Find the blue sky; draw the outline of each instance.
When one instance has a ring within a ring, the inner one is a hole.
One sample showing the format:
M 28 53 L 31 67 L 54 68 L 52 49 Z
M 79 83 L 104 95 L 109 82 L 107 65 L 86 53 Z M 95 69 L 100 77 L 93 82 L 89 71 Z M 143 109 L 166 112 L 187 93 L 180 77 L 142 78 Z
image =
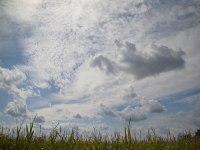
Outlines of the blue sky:
M 115 130 L 122 131 L 126 123 L 131 119 L 133 132 L 146 131 L 150 128 L 154 127 L 159 135 L 166 135 L 169 130 L 175 135 L 186 130 L 194 133 L 200 126 L 200 84 L 199 80 L 200 74 L 200 69 L 199 65 L 200 57 L 199 49 L 200 45 L 200 1 L 188 1 L 180 0 L 176 1 L 148 0 L 114 0 L 110 1 L 98 0 L 67 1 L 63 0 L 55 1 L 51 0 L 33 1 L 27 0 L 11 1 L 1 0 L 0 5 L 0 101 L 0 125 L 11 128 L 17 125 L 25 118 L 27 122 L 35 117 L 35 125 L 42 125 L 44 131 L 51 130 L 57 122 L 62 127 L 68 129 L 77 127 L 82 131 L 91 131 L 94 127 L 106 133 L 111 133 Z

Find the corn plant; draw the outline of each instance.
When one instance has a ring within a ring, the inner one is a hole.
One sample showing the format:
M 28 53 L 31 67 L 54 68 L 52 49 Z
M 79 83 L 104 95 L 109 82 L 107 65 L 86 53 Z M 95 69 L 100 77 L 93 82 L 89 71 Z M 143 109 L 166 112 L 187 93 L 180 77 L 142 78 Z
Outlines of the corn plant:
M 34 131 L 34 123 L 32 122 L 28 125 L 26 125 L 24 131 L 22 127 L 23 121 L 20 126 L 16 128 L 16 131 L 12 133 L 10 132 L 4 132 L 4 127 L 1 128 L 0 137 L 0 150 L 162 150 L 200 150 L 200 140 L 199 136 L 186 136 L 180 139 L 175 138 L 170 132 L 166 139 L 159 137 L 156 133 L 155 129 L 148 130 L 148 134 L 147 134 L 146 138 L 141 139 L 137 140 L 137 136 L 131 133 L 131 128 L 130 124 L 124 128 L 124 132 L 123 137 L 119 132 L 115 132 L 109 139 L 107 136 L 104 136 L 94 128 L 93 132 L 84 136 L 79 134 L 74 130 L 70 132 L 64 131 L 60 128 L 57 130 L 58 125 L 52 130 L 48 137 L 44 135 L 37 137 Z M 40 127 L 40 133 L 41 131 L 41 125 Z M 154 134 L 150 134 L 151 131 Z

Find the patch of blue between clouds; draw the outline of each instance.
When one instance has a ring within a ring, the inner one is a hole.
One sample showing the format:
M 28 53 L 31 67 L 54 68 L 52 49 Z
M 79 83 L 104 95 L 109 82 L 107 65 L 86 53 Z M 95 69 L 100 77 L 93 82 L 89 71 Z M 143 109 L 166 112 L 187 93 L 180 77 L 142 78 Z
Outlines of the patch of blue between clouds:
M 7 105 L 7 103 L 13 100 L 13 96 L 6 91 L 1 89 L 0 90 L 0 99 L 1 103 L 0 108 L 1 111 L 4 110 Z
M 50 86 L 50 88 L 40 89 L 38 87 L 38 90 L 40 90 L 40 94 L 42 97 L 46 97 L 47 96 L 51 93 L 59 93 L 59 88 L 55 87 L 54 84 L 55 83 L 48 82 L 48 83 Z
M 197 89 L 188 91 L 186 91 L 178 93 L 168 96 L 165 98 L 163 98 L 159 99 L 160 104 L 165 106 L 168 111 L 165 112 L 165 114 L 169 114 L 176 113 L 180 111 L 194 111 L 195 105 L 195 103 L 179 102 L 181 100 L 185 98 L 190 97 L 196 95 L 200 93 L 200 88 Z
M 5 32 L 1 33 L 0 34 L 0 38 L 2 45 L 0 45 L 0 67 L 4 68 L 11 69 L 18 64 L 26 63 L 26 61 L 23 56 L 23 52 L 24 48 L 22 44 L 21 45 L 21 40 L 25 39 L 30 37 L 32 33 L 32 27 L 22 27 L 15 23 L 9 22 L 5 25 L 9 24 L 8 25 L 11 29 L 12 32 L 8 33 Z M 1 38 L 2 35 L 3 38 Z

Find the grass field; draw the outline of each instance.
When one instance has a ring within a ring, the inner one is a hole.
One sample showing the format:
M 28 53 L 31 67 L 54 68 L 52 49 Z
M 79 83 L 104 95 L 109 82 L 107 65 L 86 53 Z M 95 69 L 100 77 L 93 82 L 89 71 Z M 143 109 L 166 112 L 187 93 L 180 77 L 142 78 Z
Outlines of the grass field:
M 55 127 L 47 137 L 46 135 L 36 136 L 34 129 L 34 123 L 32 122 L 24 128 L 22 128 L 22 124 L 18 126 L 15 132 L 11 133 L 5 133 L 3 126 L 0 133 L 0 150 L 130 150 L 188 150 L 200 150 L 200 137 L 185 136 L 182 138 L 178 139 L 173 136 L 169 134 L 166 138 L 158 137 L 153 130 L 151 132 L 155 134 L 149 134 L 143 139 L 137 139 L 136 135 L 131 133 L 130 126 L 124 127 L 124 134 L 122 135 L 118 132 L 113 133 L 113 135 L 108 138 L 107 136 L 103 135 L 99 132 L 94 132 L 89 135 L 80 135 L 73 130 L 70 133 L 70 134 Z

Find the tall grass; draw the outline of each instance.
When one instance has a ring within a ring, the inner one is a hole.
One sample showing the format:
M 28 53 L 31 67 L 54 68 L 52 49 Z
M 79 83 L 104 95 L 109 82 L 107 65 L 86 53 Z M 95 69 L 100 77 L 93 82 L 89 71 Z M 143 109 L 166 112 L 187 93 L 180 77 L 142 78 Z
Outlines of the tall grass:
M 32 121 L 29 125 L 26 125 L 24 131 L 22 127 L 23 122 L 18 128 L 17 126 L 16 132 L 9 132 L 5 133 L 2 128 L 0 134 L 0 150 L 200 150 L 200 138 L 196 137 L 187 136 L 181 139 L 177 139 L 169 133 L 169 135 L 165 139 L 156 135 L 156 133 L 154 129 L 149 130 L 148 135 L 143 139 L 137 139 L 136 135 L 131 133 L 130 125 L 124 128 L 124 133 L 122 136 L 119 132 L 115 132 L 109 139 L 108 136 L 104 136 L 99 132 L 95 128 L 91 135 L 79 135 L 78 131 L 73 130 L 69 133 L 61 130 L 61 128 L 57 129 L 58 124 L 50 133 L 49 136 L 42 134 L 41 136 L 37 136 L 33 129 L 34 129 L 34 124 Z

